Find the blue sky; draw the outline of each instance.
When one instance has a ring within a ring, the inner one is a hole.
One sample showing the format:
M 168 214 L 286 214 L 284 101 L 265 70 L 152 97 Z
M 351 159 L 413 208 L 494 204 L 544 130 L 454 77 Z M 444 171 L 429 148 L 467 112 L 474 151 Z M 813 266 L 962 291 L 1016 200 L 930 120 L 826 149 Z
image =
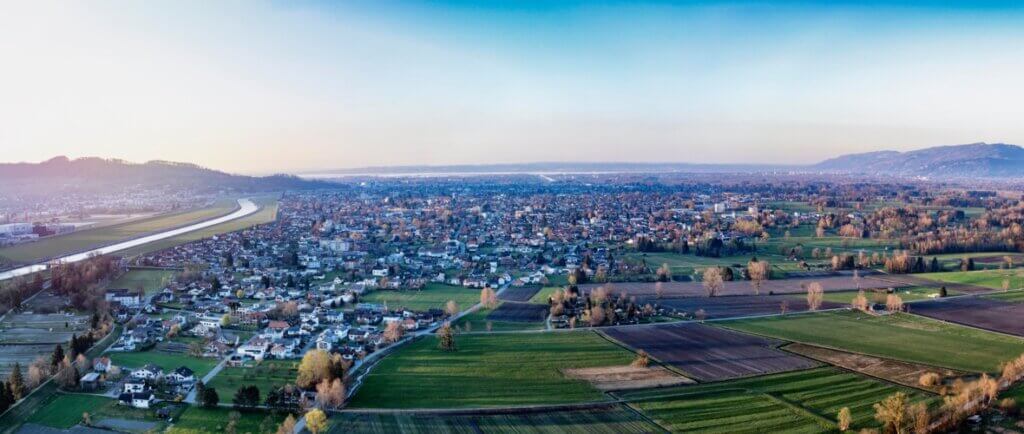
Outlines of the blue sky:
M 1018 103 L 1024 96 L 1024 10 L 1009 2 L 529 2 L 112 2 L 4 4 L 0 18 L 0 54 L 11 67 L 0 70 L 1 147 L 7 161 L 38 161 L 58 154 L 189 161 L 231 171 L 261 173 L 378 165 L 570 161 L 659 161 L 808 163 L 841 153 L 982 141 L 1024 143 L 1024 125 Z

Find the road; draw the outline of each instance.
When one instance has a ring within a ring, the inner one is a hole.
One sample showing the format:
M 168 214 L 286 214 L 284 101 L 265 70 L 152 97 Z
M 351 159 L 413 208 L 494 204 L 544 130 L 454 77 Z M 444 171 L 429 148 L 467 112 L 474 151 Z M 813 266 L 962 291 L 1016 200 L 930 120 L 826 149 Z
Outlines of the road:
M 190 225 L 102 247 L 84 252 L 77 253 L 57 258 L 52 261 L 25 266 L 0 273 L 0 280 L 5 280 L 45 270 L 48 262 L 78 262 L 93 256 L 113 253 L 157 241 L 173 237 L 238 219 L 255 213 L 259 208 L 255 203 L 248 199 L 238 199 L 239 209 L 230 214 Z

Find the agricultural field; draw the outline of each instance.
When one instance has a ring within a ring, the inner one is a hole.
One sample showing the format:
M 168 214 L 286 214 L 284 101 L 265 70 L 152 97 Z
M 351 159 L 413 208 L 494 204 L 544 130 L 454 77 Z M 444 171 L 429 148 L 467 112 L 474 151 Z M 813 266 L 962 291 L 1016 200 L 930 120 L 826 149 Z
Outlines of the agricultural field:
M 8 313 L 0 324 L 0 374 L 5 375 L 9 372 L 14 363 L 20 363 L 24 373 L 30 363 L 38 357 L 50 354 L 58 343 L 66 346 L 72 335 L 88 330 L 90 317 L 84 315 Z
M 943 383 L 950 382 L 958 378 L 965 377 L 966 373 L 949 369 L 905 362 L 824 348 L 798 343 L 785 345 L 784 350 L 873 377 L 915 388 L 925 388 L 933 392 L 939 392 L 943 384 L 937 384 L 932 387 L 926 387 L 920 384 L 919 380 L 923 374 L 932 373 L 940 375 Z
M 810 277 L 768 280 L 763 282 L 760 290 L 760 294 L 801 294 L 806 292 L 804 286 L 816 282 L 822 285 L 824 291 L 840 291 L 858 289 L 920 286 L 916 284 L 896 282 L 882 279 L 879 275 L 866 275 L 856 279 L 851 275 L 834 275 L 823 277 Z M 579 285 L 585 295 L 597 287 L 604 286 L 610 290 L 611 294 L 618 294 L 622 292 L 640 298 L 656 298 L 656 283 L 648 282 L 635 282 L 631 283 L 593 284 Z M 708 293 L 701 282 L 665 282 L 661 284 L 664 292 L 663 298 L 684 297 L 706 297 Z M 754 289 L 750 281 L 742 280 L 724 282 L 723 288 L 719 295 L 723 296 L 732 295 L 754 295 Z
M 221 199 L 211 206 L 205 208 L 155 216 L 150 218 L 75 232 L 69 234 L 46 238 L 35 242 L 16 245 L 0 249 L 0 256 L 16 263 L 22 264 L 39 262 L 64 254 L 77 252 L 116 243 L 149 234 L 211 219 L 229 214 L 237 208 L 237 202 L 233 199 Z
M 906 287 L 904 288 L 893 288 L 893 293 L 900 296 L 904 302 L 927 300 L 938 298 L 940 291 L 938 287 Z M 823 297 L 823 301 L 836 303 L 848 306 L 857 295 L 859 291 L 842 291 L 838 292 L 826 292 Z M 889 289 L 866 289 L 865 295 L 869 302 L 884 305 L 889 294 Z M 947 296 L 960 295 L 957 291 L 951 290 L 947 288 Z M 805 298 L 805 295 L 794 295 L 791 297 L 801 298 Z
M 527 301 L 531 303 L 546 304 L 550 301 L 548 300 L 556 290 L 564 289 L 562 287 L 552 286 L 547 286 L 542 288 Z
M 155 410 L 136 409 L 119 405 L 115 399 L 96 395 L 60 393 L 53 395 L 52 399 L 31 416 L 25 422 L 47 426 L 60 429 L 67 429 L 82 422 L 83 413 L 89 413 L 94 425 L 115 427 L 120 426 L 130 426 L 135 427 L 131 431 L 142 432 L 156 429 L 163 426 L 164 422 L 155 417 Z
M 182 352 L 174 352 L 152 349 L 147 351 L 131 352 L 111 352 L 107 354 L 114 364 L 128 368 L 139 368 L 149 363 L 155 364 L 167 372 L 182 366 L 187 367 L 195 372 L 197 378 L 201 378 L 216 366 L 219 360 L 212 358 L 198 358 L 190 356 Z
M 224 367 L 206 386 L 216 388 L 222 402 L 228 403 L 233 402 L 233 398 L 238 389 L 243 386 L 254 385 L 259 388 L 261 399 L 265 398 L 268 392 L 274 388 L 295 382 L 297 374 L 299 361 L 264 360 L 254 367 Z
M 636 326 L 612 327 L 602 330 L 606 335 L 631 348 L 645 351 L 658 361 L 681 371 L 687 376 L 702 381 L 713 381 L 810 368 L 819 364 L 811 360 L 776 349 L 782 342 L 695 323 L 676 323 L 651 326 Z
M 545 304 L 535 304 L 511 302 L 506 302 L 501 304 L 487 315 L 486 319 L 490 321 L 524 323 L 529 323 L 544 322 L 548 315 L 549 306 Z
M 735 296 L 667 298 L 659 300 L 645 298 L 644 302 L 651 303 L 657 303 L 662 307 L 675 309 L 692 315 L 699 310 L 703 310 L 706 319 L 732 318 L 750 316 L 780 314 L 784 302 L 787 312 L 802 312 L 808 310 L 808 304 L 805 296 L 790 295 L 786 296 L 770 296 L 739 295 Z M 848 306 L 849 302 L 843 303 L 831 302 L 826 300 L 820 308 L 829 309 Z
M 458 286 L 435 283 L 428 283 L 422 290 L 375 290 L 360 297 L 360 301 L 366 303 L 387 304 L 389 309 L 404 308 L 414 310 L 444 309 L 447 301 L 454 300 L 460 309 L 466 309 L 480 302 L 480 290 Z
M 239 412 L 226 408 L 205 409 L 194 406 L 190 406 L 166 429 L 165 434 L 190 434 L 223 433 L 232 413 L 237 413 L 239 417 L 236 429 L 238 433 L 274 432 L 287 415 L 259 411 L 247 412 Z
M 646 420 L 622 405 L 610 404 L 606 406 L 567 411 L 506 412 L 466 415 L 418 414 L 389 413 L 383 414 L 372 414 L 344 413 L 333 417 L 330 433 L 335 434 L 356 432 L 363 433 L 432 433 L 444 434 L 493 432 L 603 434 L 664 432 L 662 428 Z
M 164 288 L 166 284 L 173 278 L 175 272 L 171 270 L 157 269 L 146 269 L 138 268 L 131 270 L 105 285 L 107 289 L 119 289 L 142 290 L 144 294 L 149 295 L 155 294 Z
M 1002 290 L 1004 280 L 1009 282 L 1009 289 L 1020 289 L 1024 288 L 1024 270 L 1014 269 L 1006 270 L 957 271 L 952 272 L 930 273 L 923 276 L 928 279 L 943 282 L 984 287 L 993 290 Z
M 920 391 L 901 387 L 830 367 L 814 369 L 699 385 L 615 393 L 620 397 L 664 427 L 672 432 L 751 433 L 773 432 L 806 433 L 835 432 L 836 414 L 843 407 L 849 407 L 853 418 L 852 429 L 877 428 L 872 405 L 898 390 L 907 393 L 913 402 L 925 402 L 931 405 L 941 402 L 939 397 Z
M 628 365 L 635 355 L 591 331 L 570 332 L 509 334 L 464 334 L 455 336 L 457 351 L 445 352 L 438 348 L 438 341 L 433 335 L 408 344 L 380 362 L 365 380 L 349 405 L 353 408 L 455 408 L 517 406 L 598 401 L 607 399 L 601 392 L 584 381 L 565 378 L 561 369 Z
M 1011 291 L 993 293 L 981 296 L 981 297 L 989 299 L 998 300 L 1009 302 L 1017 303 L 1024 302 L 1024 290 L 1009 290 Z
M 499 297 L 500 300 L 504 301 L 527 302 L 531 300 L 540 290 L 541 288 L 537 286 L 524 286 L 522 287 L 509 287 L 503 291 Z
M 909 314 L 872 315 L 851 311 L 842 311 L 717 322 L 715 326 L 786 340 L 904 361 L 973 372 L 996 372 L 1000 364 L 1024 353 L 1024 340 Z
M 467 332 L 485 332 L 489 322 L 491 331 L 498 332 L 510 331 L 533 330 L 543 330 L 546 326 L 544 321 L 526 322 L 494 321 L 487 318 L 494 311 L 491 309 L 481 308 L 477 310 L 466 314 L 461 317 L 455 322 L 454 326 Z
M 578 368 L 562 369 L 563 374 L 570 378 L 586 381 L 598 389 L 604 391 L 643 389 L 655 387 L 664 387 L 696 383 L 692 379 L 682 376 L 662 366 L 656 366 L 640 367 L 628 365 L 620 366 L 585 368 Z
M 983 297 L 958 297 L 954 298 L 915 303 L 909 306 L 912 313 L 937 319 L 984 329 L 1020 336 L 1024 336 L 1024 321 L 1021 320 L 1024 315 L 1024 304 Z
M 250 215 L 216 225 L 183 234 L 173 237 L 156 241 L 122 251 L 117 254 L 127 257 L 132 257 L 165 249 L 222 234 L 234 232 L 275 221 L 277 217 L 278 205 L 278 195 L 250 198 L 260 209 Z

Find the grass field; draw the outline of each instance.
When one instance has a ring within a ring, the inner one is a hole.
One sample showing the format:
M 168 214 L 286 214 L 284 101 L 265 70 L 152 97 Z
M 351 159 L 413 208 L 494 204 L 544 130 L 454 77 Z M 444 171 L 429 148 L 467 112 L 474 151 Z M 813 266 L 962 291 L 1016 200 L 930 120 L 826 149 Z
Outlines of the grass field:
M 261 208 L 258 211 L 248 216 L 180 235 L 124 250 L 118 254 L 128 257 L 136 256 L 169 248 L 221 234 L 234 232 L 274 221 L 277 217 L 278 203 L 278 195 L 255 197 L 250 199 Z
M 1024 351 L 1024 340 L 981 330 L 947 323 L 909 314 L 873 316 L 857 312 L 844 311 L 720 322 L 715 324 L 741 331 L 870 355 L 975 372 L 995 372 L 1000 364 L 1018 356 Z
M 351 403 L 350 407 L 373 408 L 452 408 L 509 406 L 597 401 L 605 399 L 603 394 L 583 381 L 567 379 L 559 369 L 626 365 L 633 359 L 634 354 L 589 331 L 560 333 L 500 334 L 456 335 L 457 352 L 444 352 L 439 349 L 437 338 L 429 337 L 411 343 L 385 359 L 369 374 Z
M 545 304 L 549 302 L 548 299 L 556 290 L 563 289 L 562 287 L 552 286 L 545 286 L 535 294 L 529 301 L 531 303 Z
M 173 277 L 175 272 L 170 270 L 150 269 L 132 269 L 105 286 L 109 289 L 128 289 L 133 290 L 142 289 L 146 295 L 153 294 L 163 289 L 165 282 L 169 282 Z
M 393 309 L 402 307 L 413 310 L 425 310 L 433 308 L 443 309 L 448 300 L 454 300 L 460 309 L 464 310 L 478 303 L 480 299 L 480 290 L 436 283 L 428 283 L 423 290 L 376 290 L 360 297 L 361 302 L 370 303 L 387 304 L 388 308 Z
M 630 404 L 672 432 L 745 433 L 778 432 L 813 433 L 835 431 L 835 421 L 838 411 L 843 407 L 850 407 L 854 429 L 877 427 L 872 406 L 890 394 L 900 390 L 910 395 L 913 401 L 923 401 L 931 404 L 939 402 L 939 397 L 912 389 L 905 388 L 830 367 L 699 385 L 621 393 L 621 397 L 630 400 Z
M 494 310 L 481 308 L 460 318 L 454 325 L 466 331 L 477 332 L 486 332 L 489 321 L 491 326 L 491 331 L 541 330 L 545 328 L 545 322 L 520 322 L 498 321 L 490 321 L 485 318 Z M 467 325 L 470 327 L 466 330 Z
M 1013 269 L 1007 270 L 959 271 L 935 273 L 920 275 L 925 278 L 942 282 L 949 282 L 975 285 L 997 289 L 1003 289 L 1003 280 L 1009 280 L 1009 289 L 1019 289 L 1024 288 L 1024 270 Z
M 153 363 L 161 367 L 166 373 L 182 366 L 188 367 L 194 371 L 197 378 L 201 378 L 219 363 L 217 359 L 207 358 L 197 358 L 189 356 L 185 354 L 175 354 L 165 353 L 154 350 L 140 352 L 113 352 L 108 354 L 114 364 L 128 368 L 139 368 L 149 363 Z
M 223 408 L 207 409 L 189 406 L 181 415 L 164 433 L 169 434 L 223 433 L 229 420 L 229 416 L 234 410 Z M 241 433 L 257 433 L 274 432 L 287 415 L 280 414 L 276 415 L 268 412 L 252 411 L 254 412 L 240 412 L 236 432 Z
M 392 433 L 463 433 L 486 432 L 603 434 L 632 433 L 651 433 L 663 431 L 660 427 L 647 421 L 632 411 L 620 405 L 612 405 L 608 408 L 568 411 L 512 414 L 464 415 L 414 415 L 393 413 L 387 414 L 358 414 L 346 413 L 333 418 L 330 433 L 336 434 L 357 432 L 381 434 Z
M 44 425 L 62 429 L 67 429 L 81 422 L 83 413 L 89 413 L 94 423 L 107 418 L 112 418 L 143 421 L 148 422 L 159 422 L 153 415 L 153 410 L 136 409 L 118 405 L 116 400 L 100 396 L 80 394 L 61 394 L 54 395 L 53 399 L 29 417 L 26 422 Z
M 69 234 L 44 239 L 36 242 L 17 245 L 0 249 L 0 256 L 18 263 L 33 263 L 63 254 L 81 251 L 130 239 L 154 232 L 182 226 L 214 218 L 231 213 L 237 206 L 235 199 L 222 199 L 212 206 L 200 209 L 157 216 L 150 218 L 93 229 L 87 229 Z
M 1010 290 L 1012 291 L 1002 292 L 985 295 L 982 297 L 1004 301 L 1017 303 L 1024 302 L 1024 290 Z
M 259 388 L 261 401 L 272 388 L 295 382 L 299 361 L 288 361 L 266 360 L 252 368 L 232 367 L 224 367 L 207 385 L 216 389 L 223 402 L 233 402 L 233 398 L 238 389 L 243 386 L 254 385 Z

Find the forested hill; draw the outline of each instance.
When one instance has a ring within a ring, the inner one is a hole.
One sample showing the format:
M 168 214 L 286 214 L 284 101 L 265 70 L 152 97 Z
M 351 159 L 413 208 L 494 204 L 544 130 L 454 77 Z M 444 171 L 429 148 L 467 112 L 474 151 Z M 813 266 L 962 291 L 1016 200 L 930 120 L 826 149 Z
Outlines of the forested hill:
M 15 192 L 19 191 L 39 193 L 67 190 L 93 191 L 131 187 L 206 190 L 232 190 L 245 192 L 268 191 L 314 188 L 323 184 L 288 175 L 257 177 L 230 174 L 186 163 L 155 161 L 139 164 L 116 159 L 88 158 L 71 159 L 61 156 L 39 163 L 0 163 L 0 191 Z

